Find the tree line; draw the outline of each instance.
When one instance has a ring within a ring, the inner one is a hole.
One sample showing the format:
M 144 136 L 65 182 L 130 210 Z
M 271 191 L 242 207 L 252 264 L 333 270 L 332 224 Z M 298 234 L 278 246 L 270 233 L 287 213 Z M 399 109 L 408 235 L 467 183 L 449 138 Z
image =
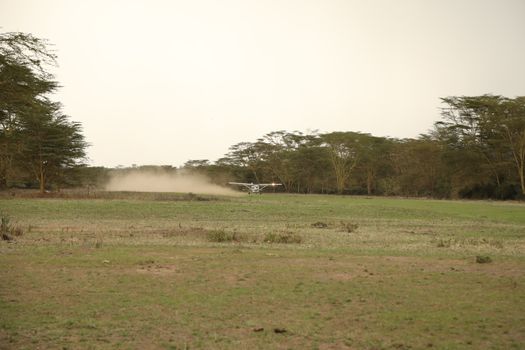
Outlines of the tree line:
M 401 139 L 374 136 L 368 133 L 352 132 L 309 133 L 281 131 L 271 132 L 253 142 L 243 142 L 233 145 L 224 157 L 212 163 L 207 160 L 189 160 L 184 167 L 207 175 L 219 183 L 225 183 L 228 179 L 249 182 L 281 182 L 283 191 L 297 193 L 326 193 L 433 197 L 438 198 L 479 198 L 512 199 L 525 198 L 525 97 L 510 98 L 492 95 L 460 96 L 442 98 L 442 120 L 435 123 L 431 131 L 417 138 Z
M 416 138 L 404 139 L 374 136 L 367 133 L 343 131 L 325 133 L 292 131 L 273 131 L 254 141 L 241 142 L 230 147 L 229 152 L 216 161 L 202 160 L 188 160 L 182 168 L 187 171 L 205 174 L 215 183 L 223 185 L 230 181 L 255 182 L 279 182 L 284 185 L 278 190 L 293 193 L 326 193 L 433 197 L 438 198 L 474 198 L 525 199 L 525 96 L 511 98 L 494 95 L 477 96 L 455 96 L 442 98 L 443 106 L 441 116 L 430 131 Z M 42 191 L 67 187 L 102 186 L 111 172 L 122 172 L 130 169 L 110 169 L 99 167 L 89 167 L 84 164 L 86 144 L 80 124 L 71 120 L 62 111 L 61 104 L 49 98 L 59 85 L 47 70 L 56 64 L 56 56 L 48 47 L 48 43 L 29 34 L 19 33 L 2 33 L 0 37 L 0 189 L 13 188 L 38 188 Z M 150 166 L 145 168 L 167 171 L 181 171 L 171 166 Z

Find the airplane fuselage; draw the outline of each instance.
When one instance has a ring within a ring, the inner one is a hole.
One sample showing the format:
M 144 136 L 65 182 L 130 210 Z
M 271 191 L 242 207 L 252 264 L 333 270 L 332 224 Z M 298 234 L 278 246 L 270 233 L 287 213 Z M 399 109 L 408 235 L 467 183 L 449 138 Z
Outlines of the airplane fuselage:
M 249 192 L 252 193 L 260 193 L 261 189 L 259 185 L 257 184 L 251 184 L 248 188 Z
M 247 183 L 229 182 L 229 184 L 234 185 L 238 185 L 243 186 L 247 189 L 249 194 L 253 193 L 256 194 L 260 194 L 263 189 L 269 186 L 275 187 L 276 186 L 281 186 L 281 184 L 273 183 L 256 184 L 252 183 Z

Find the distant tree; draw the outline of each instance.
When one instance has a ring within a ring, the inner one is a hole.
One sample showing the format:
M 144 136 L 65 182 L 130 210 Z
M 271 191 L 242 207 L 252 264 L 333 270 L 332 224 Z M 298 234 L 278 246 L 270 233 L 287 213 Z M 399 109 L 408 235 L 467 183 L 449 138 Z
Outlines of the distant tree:
M 189 160 L 184 164 L 183 169 L 192 173 L 206 176 L 211 182 L 220 185 L 224 185 L 233 179 L 238 177 L 232 175 L 232 167 L 228 165 L 223 164 L 218 161 L 213 164 L 207 159 L 203 159 L 199 160 Z
M 70 169 L 66 169 L 66 173 L 73 173 L 75 175 L 67 174 L 67 184 L 73 187 L 84 187 L 88 189 L 88 191 L 92 189 L 103 188 L 105 184 L 109 181 L 109 168 L 93 166 L 86 166 L 82 165 L 82 166 L 75 167 Z
M 367 194 L 370 195 L 377 192 L 378 183 L 378 179 L 386 174 L 390 167 L 389 159 L 393 141 L 387 138 L 372 136 L 364 133 L 361 138 L 361 142 L 360 151 L 361 155 L 356 168 L 357 178 L 359 179 L 360 183 L 365 185 Z
M 298 192 L 310 193 L 315 192 L 322 193 L 333 192 L 333 173 L 328 152 L 326 148 L 320 146 L 320 140 L 316 138 L 312 138 L 306 143 L 301 145 L 293 154 L 291 159 L 293 166 L 295 182 Z
M 266 160 L 264 157 L 266 153 L 264 152 L 265 145 L 260 142 L 241 142 L 230 147 L 230 151 L 226 156 L 222 161 L 226 161 L 235 166 L 239 167 L 243 167 L 249 170 L 251 181 L 260 182 L 262 177 L 263 164 Z
M 481 167 L 475 166 L 470 168 L 479 168 L 478 171 L 485 170 L 489 172 L 499 186 L 501 185 L 501 177 L 503 169 L 508 166 L 503 159 L 503 150 L 501 147 L 501 139 L 497 137 L 491 121 L 489 115 L 494 112 L 498 103 L 499 96 L 485 95 L 484 96 L 468 97 L 449 97 L 441 99 L 447 106 L 442 109 L 442 115 L 444 120 L 436 123 L 439 138 L 447 144 L 449 149 L 461 152 L 464 156 L 470 153 L 474 156 L 469 159 L 474 160 L 478 156 L 478 161 Z
M 513 168 L 522 193 L 525 195 L 525 177 L 524 173 L 525 161 L 525 97 L 519 97 L 512 99 L 500 96 L 489 95 L 475 96 L 448 97 L 441 100 L 448 106 L 443 109 L 442 114 L 444 120 L 436 123 L 436 136 L 448 145 L 450 149 L 458 150 L 466 154 L 472 154 L 471 160 L 478 156 L 480 164 L 489 172 L 497 184 L 498 188 L 502 188 L 502 182 L 509 169 Z M 464 162 L 461 166 L 465 166 Z
M 499 117 L 496 122 L 499 122 L 501 126 L 500 130 L 502 139 L 511 152 L 514 167 L 520 182 L 521 193 L 525 196 L 525 95 L 514 99 L 504 99 L 501 104 Z
M 291 192 L 295 183 L 296 185 L 300 179 L 297 175 L 303 165 L 301 162 L 302 158 L 298 157 L 298 153 L 311 139 L 316 137 L 314 134 L 310 135 L 305 135 L 300 132 L 288 132 L 282 131 L 271 132 L 265 135 L 260 139 L 258 139 L 258 144 L 261 151 L 265 166 L 272 175 L 272 179 L 277 178 L 279 182 L 283 184 L 285 191 Z
M 207 167 L 211 165 L 208 159 L 201 159 L 199 160 L 190 160 L 186 161 L 183 167 L 183 168 L 190 169 L 194 169 L 203 168 Z
M 398 140 L 393 146 L 389 154 L 391 161 L 394 182 L 388 194 L 415 196 L 448 197 L 449 192 L 442 188 L 445 181 L 443 177 L 444 168 L 442 158 L 443 153 L 441 144 L 437 141 L 426 135 L 422 135 L 419 139 L 408 139 Z
M 345 190 L 347 182 L 362 156 L 362 140 L 370 135 L 354 132 L 334 132 L 320 135 L 322 141 L 322 145 L 327 149 L 335 175 L 337 192 L 341 194 Z

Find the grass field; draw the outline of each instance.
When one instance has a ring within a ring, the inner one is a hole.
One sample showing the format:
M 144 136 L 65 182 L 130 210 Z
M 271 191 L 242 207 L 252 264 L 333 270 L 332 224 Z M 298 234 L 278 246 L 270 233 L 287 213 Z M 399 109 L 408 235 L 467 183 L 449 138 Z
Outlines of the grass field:
M 0 241 L 0 349 L 156 348 L 177 349 L 211 348 L 354 349 L 525 349 L 525 203 L 445 201 L 408 199 L 266 194 L 259 196 L 228 197 L 166 196 L 159 194 L 136 199 L 0 199 L 0 211 L 25 232 L 9 241 Z M 476 262 L 489 256 L 490 263 Z

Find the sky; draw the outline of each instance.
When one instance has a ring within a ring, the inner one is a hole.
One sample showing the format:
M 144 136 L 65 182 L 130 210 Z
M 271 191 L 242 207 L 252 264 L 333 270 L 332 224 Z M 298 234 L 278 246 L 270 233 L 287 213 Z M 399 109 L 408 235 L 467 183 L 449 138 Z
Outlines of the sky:
M 49 40 L 58 56 L 58 67 L 52 69 L 62 88 L 52 97 L 63 104 L 65 113 L 82 124 L 85 137 L 90 144 L 88 150 L 89 164 L 98 166 L 163 165 L 179 166 L 191 159 L 216 160 L 226 154 L 230 146 L 243 141 L 251 142 L 269 132 L 277 130 L 354 131 L 399 138 L 414 137 L 426 132 L 440 119 L 440 97 L 491 93 L 511 97 L 525 95 L 525 0 L 296 0 L 121 0 L 0 0 L 0 27 L 1 32 L 22 31 Z

